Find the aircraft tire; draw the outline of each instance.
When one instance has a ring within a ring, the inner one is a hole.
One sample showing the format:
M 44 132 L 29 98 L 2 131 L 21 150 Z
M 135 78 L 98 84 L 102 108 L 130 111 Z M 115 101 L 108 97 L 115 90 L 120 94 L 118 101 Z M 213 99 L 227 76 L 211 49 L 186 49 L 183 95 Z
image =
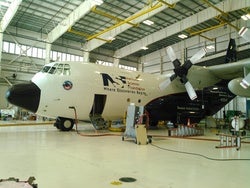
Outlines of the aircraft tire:
M 73 126 L 74 126 L 74 122 L 73 119 L 65 118 L 60 117 L 59 119 L 58 117 L 59 121 L 57 123 L 57 128 L 62 131 L 68 131 L 72 130 Z

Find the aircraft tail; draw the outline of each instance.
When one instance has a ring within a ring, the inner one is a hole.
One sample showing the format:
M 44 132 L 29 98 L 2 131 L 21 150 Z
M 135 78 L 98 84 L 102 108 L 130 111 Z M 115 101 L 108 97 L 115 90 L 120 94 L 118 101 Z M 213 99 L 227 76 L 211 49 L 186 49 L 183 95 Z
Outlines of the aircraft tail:
M 229 42 L 229 44 L 227 50 L 226 56 L 225 59 L 225 63 L 235 62 L 237 61 L 237 57 L 236 44 L 235 39 L 233 39 L 231 38 Z

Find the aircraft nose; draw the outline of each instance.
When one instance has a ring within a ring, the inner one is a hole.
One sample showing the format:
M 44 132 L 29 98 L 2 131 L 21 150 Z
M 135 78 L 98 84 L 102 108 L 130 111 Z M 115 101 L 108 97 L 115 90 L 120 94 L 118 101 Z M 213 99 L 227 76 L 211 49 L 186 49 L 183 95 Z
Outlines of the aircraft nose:
M 40 97 L 41 91 L 38 86 L 31 82 L 30 83 L 20 84 L 13 85 L 8 91 L 7 90 L 6 97 L 7 99 L 10 103 L 23 108 L 32 112 L 36 112 L 38 108 L 40 100 Z

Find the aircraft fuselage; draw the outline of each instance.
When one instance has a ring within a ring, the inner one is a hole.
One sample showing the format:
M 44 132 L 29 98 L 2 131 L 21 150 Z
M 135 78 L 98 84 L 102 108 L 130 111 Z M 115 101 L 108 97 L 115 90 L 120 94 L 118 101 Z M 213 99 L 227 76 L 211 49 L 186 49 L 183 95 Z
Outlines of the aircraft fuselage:
M 174 120 L 177 116 L 177 106 L 182 109 L 187 105 L 192 103 L 187 94 L 184 85 L 180 83 L 180 79 L 176 79 L 169 84 L 166 89 L 162 91 L 158 86 L 166 79 L 166 75 L 156 75 L 134 71 L 129 71 L 113 67 L 108 67 L 91 63 L 69 62 L 54 62 L 44 66 L 43 70 L 37 73 L 32 79 L 33 86 L 31 87 L 35 92 L 37 97 L 33 97 L 33 105 L 25 105 L 21 102 L 22 98 L 15 88 L 10 89 L 8 100 L 12 103 L 32 111 L 39 115 L 53 118 L 60 117 L 75 119 L 75 114 L 71 107 L 75 107 L 77 114 L 79 120 L 90 120 L 90 114 L 100 114 L 106 120 L 111 120 L 124 117 L 128 105 L 132 103 L 138 106 L 144 106 L 149 113 L 149 115 L 154 121 L 161 120 Z M 217 83 L 221 80 L 214 76 L 205 67 L 192 66 L 192 69 L 196 71 L 196 75 L 186 75 L 196 91 L 202 91 L 204 87 L 211 86 Z M 168 96 L 183 96 L 178 98 L 178 101 L 173 101 L 176 99 Z M 200 99 L 196 99 L 196 103 L 201 106 L 202 104 Z M 21 93 L 29 93 L 22 90 Z

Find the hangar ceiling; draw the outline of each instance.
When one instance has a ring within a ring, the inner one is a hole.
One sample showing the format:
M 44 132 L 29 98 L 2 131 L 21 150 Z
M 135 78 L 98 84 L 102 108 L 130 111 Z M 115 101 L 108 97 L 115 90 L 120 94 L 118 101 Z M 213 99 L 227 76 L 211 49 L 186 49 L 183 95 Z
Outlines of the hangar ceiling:
M 88 51 L 100 49 L 106 49 L 114 51 L 118 57 L 134 56 L 139 57 L 143 56 L 183 40 L 177 36 L 183 34 L 190 36 L 200 34 L 205 31 L 228 24 L 235 20 L 240 19 L 241 16 L 249 12 L 249 7 L 244 7 L 230 11 L 223 12 L 229 0 L 151 0 L 103 0 L 102 4 L 98 5 L 94 4 L 95 0 L 23 0 L 1 0 L 0 5 L 0 20 L 4 20 L 6 13 L 12 2 L 20 2 L 16 12 L 12 11 L 13 17 L 8 24 L 5 33 L 9 26 L 15 27 L 37 32 L 43 35 L 48 35 L 48 42 L 53 43 L 59 38 L 63 38 L 79 42 L 83 44 L 83 48 Z M 202 11 L 206 10 L 210 8 L 215 11 L 216 16 L 210 17 L 206 20 L 198 22 L 194 25 L 188 25 L 185 19 L 198 14 L 202 15 Z M 179 28 L 172 33 L 160 36 L 155 39 L 158 31 L 159 33 L 176 24 L 191 26 L 183 29 Z M 137 46 L 139 40 L 142 46 L 145 39 L 148 48 L 146 51 Z M 151 25 L 145 25 L 142 21 L 147 19 L 155 23 Z M 247 1 L 236 1 L 240 4 Z M 147 36 L 151 36 L 150 43 Z M 128 53 L 121 53 L 122 50 Z M 134 50 L 125 50 L 127 48 Z

